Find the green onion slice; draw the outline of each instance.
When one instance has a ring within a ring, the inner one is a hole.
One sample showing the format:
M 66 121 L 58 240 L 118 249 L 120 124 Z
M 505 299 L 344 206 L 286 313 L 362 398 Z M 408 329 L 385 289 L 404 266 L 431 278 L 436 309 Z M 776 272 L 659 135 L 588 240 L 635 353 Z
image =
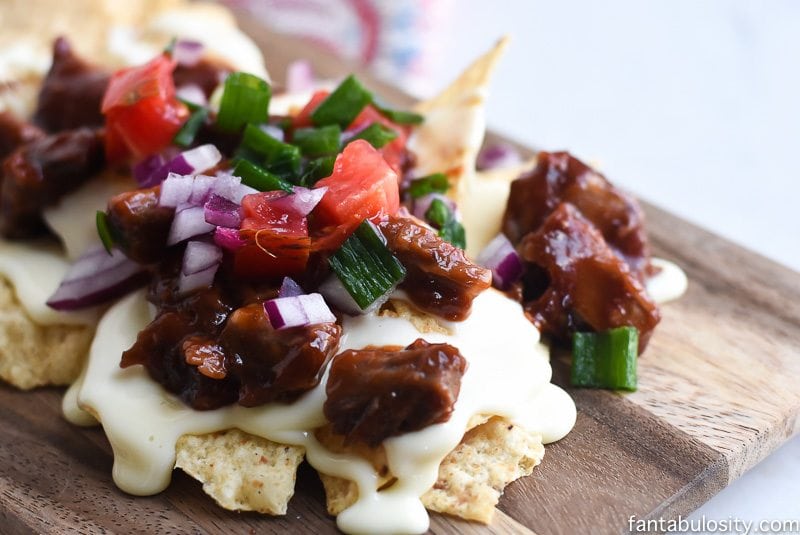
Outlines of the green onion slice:
M 406 271 L 404 267 L 385 245 L 379 230 L 366 219 L 329 259 L 330 267 L 359 307 L 364 310 L 393 289 L 405 277 Z
M 273 191 L 280 190 L 292 192 L 292 184 L 270 172 L 243 158 L 237 161 L 232 174 L 241 178 L 243 184 L 254 188 L 260 191 Z
M 114 246 L 115 242 L 109 223 L 107 214 L 103 211 L 96 211 L 96 225 L 98 234 L 104 247 L 110 255 Z
M 312 122 L 318 126 L 337 124 L 344 130 L 372 100 L 372 94 L 351 74 L 324 100 L 318 106 L 311 115 Z
M 383 115 L 395 123 L 405 125 L 417 125 L 424 122 L 424 116 L 413 112 L 394 110 L 379 104 L 373 103 L 376 109 Z
M 254 162 L 262 164 L 269 172 L 288 180 L 294 180 L 300 171 L 301 161 L 301 155 L 299 147 L 285 143 L 271 136 L 253 124 L 248 124 L 245 128 L 241 146 L 238 155 Z M 261 159 L 256 159 L 255 155 L 259 155 Z
M 293 144 L 299 147 L 302 154 L 308 157 L 314 157 L 335 154 L 339 151 L 341 130 L 338 125 L 329 125 L 317 128 L 300 128 L 294 131 L 292 139 Z
M 331 175 L 333 172 L 336 156 L 332 155 L 330 156 L 325 156 L 311 160 L 307 164 L 304 172 L 300 181 L 300 185 L 305 187 L 310 188 L 318 181 Z
M 263 123 L 267 121 L 268 108 L 271 95 L 271 89 L 268 83 L 255 75 L 241 72 L 234 72 L 227 77 L 224 84 L 224 88 L 216 121 L 219 128 L 224 131 L 233 132 L 241 130 L 248 123 Z
M 448 190 L 450 186 L 448 178 L 444 173 L 436 173 L 427 176 L 412 180 L 408 188 L 408 192 L 412 198 L 418 198 L 431 193 L 444 193 Z
M 347 143 L 360 139 L 365 140 L 378 150 L 398 137 L 398 132 L 379 123 L 373 123 L 351 138 Z
M 187 147 L 191 146 L 199 130 L 205 122 L 209 112 L 204 108 L 197 108 L 190 116 L 178 132 L 173 139 L 173 143 L 181 147 Z
M 434 226 L 439 229 L 438 234 L 441 238 L 455 246 L 465 250 L 466 247 L 466 240 L 464 226 L 455 218 L 455 214 L 451 210 L 446 203 L 439 199 L 434 199 L 425 214 L 426 219 Z
M 598 333 L 586 332 L 576 332 L 573 337 L 573 359 L 571 373 L 571 385 L 582 387 L 615 389 L 635 391 L 637 387 L 638 332 L 634 327 L 626 326 Z

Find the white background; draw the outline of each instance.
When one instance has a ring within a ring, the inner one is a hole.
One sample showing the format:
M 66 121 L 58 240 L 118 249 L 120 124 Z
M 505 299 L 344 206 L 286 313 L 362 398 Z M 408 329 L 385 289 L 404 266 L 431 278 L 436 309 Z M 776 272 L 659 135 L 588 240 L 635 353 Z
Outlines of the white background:
M 800 271 L 800 1 L 716 0 L 511 1 L 457 0 L 451 31 L 446 63 L 436 75 L 433 85 L 440 88 L 505 32 L 512 35 L 513 43 L 495 78 L 488 111 L 490 127 L 530 145 L 551 150 L 567 148 L 583 159 L 600 162 L 608 178 L 650 201 L 779 262 Z M 800 439 L 794 439 L 697 511 L 693 517 L 763 519 L 800 518 Z

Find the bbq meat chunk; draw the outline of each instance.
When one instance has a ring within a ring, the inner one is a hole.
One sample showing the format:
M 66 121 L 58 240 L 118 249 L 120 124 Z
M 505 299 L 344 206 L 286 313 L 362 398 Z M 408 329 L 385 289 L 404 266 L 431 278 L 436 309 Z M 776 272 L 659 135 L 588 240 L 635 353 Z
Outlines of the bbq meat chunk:
M 528 233 L 537 231 L 551 213 L 564 201 L 576 207 L 587 220 L 597 227 L 610 247 L 619 254 L 629 264 L 632 273 L 642 282 L 650 270 L 650 255 L 645 233 L 643 212 L 634 198 L 616 188 L 601 175 L 566 152 L 540 152 L 536 168 L 513 181 L 503 223 L 503 231 L 514 244 L 518 244 Z
M 611 250 L 598 230 L 569 203 L 561 203 L 546 219 L 537 232 L 527 234 L 517 248 L 527 266 L 525 282 L 526 288 L 544 288 L 543 293 L 533 298 L 528 292 L 524 306 L 536 326 L 543 332 L 557 339 L 567 339 L 576 329 L 602 331 L 621 326 L 634 326 L 639 332 L 639 352 L 643 350 L 660 317 L 659 311 L 627 264 Z
M 405 290 L 412 302 L 423 311 L 454 321 L 464 320 L 469 315 L 472 302 L 477 295 L 491 285 L 491 272 L 467 259 L 463 251 L 440 238 L 435 231 L 416 222 L 409 218 L 391 217 L 379 225 L 387 241 L 387 246 L 407 269 L 407 275 L 400 288 Z
M 44 136 L 44 133 L 37 127 L 29 123 L 19 120 L 13 113 L 7 112 L 0 112 L 0 159 L 5 157 L 19 146 Z
M 25 238 L 44 233 L 46 228 L 40 214 L 43 208 L 56 204 L 61 197 L 77 189 L 104 167 L 103 137 L 97 130 L 82 128 L 36 139 L 18 148 L 2 162 L 2 183 L 0 187 L 0 233 L 9 238 Z
M 459 394 L 462 377 L 468 364 L 457 349 L 447 344 L 431 344 L 419 339 L 404 349 L 376 348 L 344 351 L 333 360 L 327 385 L 327 399 L 324 405 L 324 413 L 336 433 L 344 435 L 347 441 L 355 441 L 377 446 L 387 438 L 422 429 L 432 424 L 445 422 L 449 419 Z
M 224 82 L 226 76 L 235 70 L 235 69 L 218 59 L 201 58 L 195 65 L 178 65 L 173 73 L 174 84 L 178 88 L 186 86 L 198 86 L 208 98 L 213 92 L 220 83 Z
M 290 402 L 317 385 L 327 363 L 337 350 L 342 328 L 333 322 L 276 330 L 270 325 L 261 302 L 240 308 L 231 315 L 219 338 L 219 344 L 227 355 L 227 367 L 229 374 L 237 378 L 241 384 L 238 401 L 240 405 L 251 407 L 274 401 Z
M 160 261 L 166 248 L 167 239 L 174 215 L 174 209 L 165 207 L 159 206 L 160 185 L 152 188 L 136 190 L 122 193 L 114 197 L 109 201 L 107 214 L 111 231 L 121 250 L 131 259 L 142 264 L 148 264 Z
M 52 65 L 42 84 L 34 117 L 34 122 L 46 130 L 55 132 L 83 127 L 98 127 L 104 124 L 101 108 L 102 99 L 110 78 L 109 72 L 86 62 L 74 54 L 68 41 L 62 37 L 55 40 Z

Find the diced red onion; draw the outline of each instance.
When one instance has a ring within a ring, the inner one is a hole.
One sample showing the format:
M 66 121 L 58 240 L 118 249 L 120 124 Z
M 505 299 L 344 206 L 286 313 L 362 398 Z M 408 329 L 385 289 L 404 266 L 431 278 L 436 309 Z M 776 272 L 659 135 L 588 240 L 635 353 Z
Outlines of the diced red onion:
M 458 218 L 458 212 L 455 202 L 450 198 L 443 194 L 437 192 L 433 192 L 422 196 L 414 200 L 412 214 L 416 217 L 424 221 L 426 220 L 426 214 L 434 200 L 438 199 L 447 205 L 456 218 Z
M 194 179 L 190 176 L 182 176 L 171 172 L 162 183 L 160 192 L 159 205 L 165 207 L 176 207 L 183 204 L 186 204 L 191 196 L 193 187 Z
M 281 142 L 285 141 L 285 135 L 283 130 L 277 126 L 268 124 L 260 125 L 260 129 L 268 135 Z
M 203 54 L 204 46 L 202 42 L 185 39 L 181 39 L 176 42 L 173 48 L 172 55 L 173 59 L 181 66 L 192 67 L 196 65 L 200 60 Z
M 485 146 L 479 153 L 477 157 L 476 164 L 477 169 L 481 170 L 505 167 L 510 167 L 522 163 L 522 158 L 518 150 L 510 144 L 504 143 L 497 143 Z
M 286 91 L 292 93 L 310 91 L 314 89 L 315 79 L 313 68 L 310 62 L 306 60 L 296 60 L 288 65 L 286 73 Z
M 140 265 L 127 258 L 121 251 L 114 249 L 110 255 L 101 247 L 92 250 L 83 255 L 67 273 L 57 290 L 47 301 L 47 305 L 56 310 L 74 310 L 99 304 L 123 295 L 138 286 L 146 280 L 146 273 Z
M 241 207 L 236 203 L 226 198 L 216 194 L 211 194 L 204 206 L 205 222 L 218 226 L 238 229 L 242 220 L 242 216 Z
M 239 230 L 230 228 L 219 227 L 215 229 L 214 238 L 214 243 L 225 250 L 232 251 L 236 251 L 246 244 L 246 241 L 241 238 Z
M 279 329 L 323 323 L 335 322 L 336 318 L 327 305 L 322 295 L 318 293 L 276 298 L 264 302 L 264 309 L 273 328 Z
M 218 265 L 222 259 L 222 249 L 213 244 L 202 241 L 188 241 L 184 254 L 181 272 L 185 275 L 191 275 L 207 269 L 212 266 Z
M 210 287 L 213 283 L 214 278 L 220 264 L 215 264 L 201 271 L 188 275 L 181 273 L 179 277 L 179 291 L 182 295 L 188 293 L 197 289 Z
M 165 162 L 164 157 L 159 154 L 155 154 L 145 158 L 133 166 L 132 171 L 133 177 L 140 186 L 145 187 L 149 186 L 152 180 L 153 175 L 159 171 L 164 166 Z
M 210 169 L 217 165 L 222 160 L 222 155 L 214 145 L 206 144 L 194 148 L 180 153 L 159 168 L 152 172 L 148 178 L 138 182 L 143 187 L 149 187 L 154 186 L 160 183 L 168 177 L 171 172 L 180 175 L 191 175 L 201 173 Z
M 476 259 L 477 263 L 491 270 L 493 275 L 493 285 L 499 289 L 506 290 L 521 277 L 523 270 L 523 262 L 511 243 L 505 235 L 500 233 L 483 249 Z
M 207 106 L 208 102 L 207 98 L 202 88 L 196 84 L 186 84 L 176 89 L 176 97 L 184 101 L 203 107 Z
M 273 206 L 285 212 L 294 212 L 304 217 L 308 215 L 320 201 L 329 188 L 325 187 L 310 189 L 298 186 L 293 188 L 293 193 L 280 198 L 273 201 Z
M 205 209 L 201 206 L 191 206 L 176 212 L 168 237 L 167 245 L 173 245 L 192 237 L 211 232 L 215 230 L 215 226 L 205 221 Z
M 282 298 L 285 297 L 291 297 L 301 295 L 305 293 L 296 281 L 289 277 L 284 277 L 282 284 L 280 288 L 278 296 Z
M 195 175 L 193 181 L 192 193 L 187 201 L 189 205 L 198 206 L 203 205 L 208 200 L 213 184 L 216 180 L 215 177 L 204 175 Z

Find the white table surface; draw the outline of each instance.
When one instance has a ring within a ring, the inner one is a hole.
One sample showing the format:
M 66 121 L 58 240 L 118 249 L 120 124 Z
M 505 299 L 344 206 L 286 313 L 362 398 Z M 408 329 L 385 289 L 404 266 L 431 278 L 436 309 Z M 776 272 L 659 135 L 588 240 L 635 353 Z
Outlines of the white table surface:
M 566 148 L 585 159 L 599 162 L 608 178 L 651 202 L 794 269 L 800 271 L 800 103 L 800 1 L 693 0 L 533 1 L 459 0 L 448 39 L 447 63 L 434 78 L 432 86 L 441 87 L 502 34 L 511 34 L 513 43 L 495 78 L 488 108 L 489 126 L 527 144 L 548 149 Z M 795 438 L 699 509 L 691 518 L 755 520 L 800 519 L 800 438 Z

